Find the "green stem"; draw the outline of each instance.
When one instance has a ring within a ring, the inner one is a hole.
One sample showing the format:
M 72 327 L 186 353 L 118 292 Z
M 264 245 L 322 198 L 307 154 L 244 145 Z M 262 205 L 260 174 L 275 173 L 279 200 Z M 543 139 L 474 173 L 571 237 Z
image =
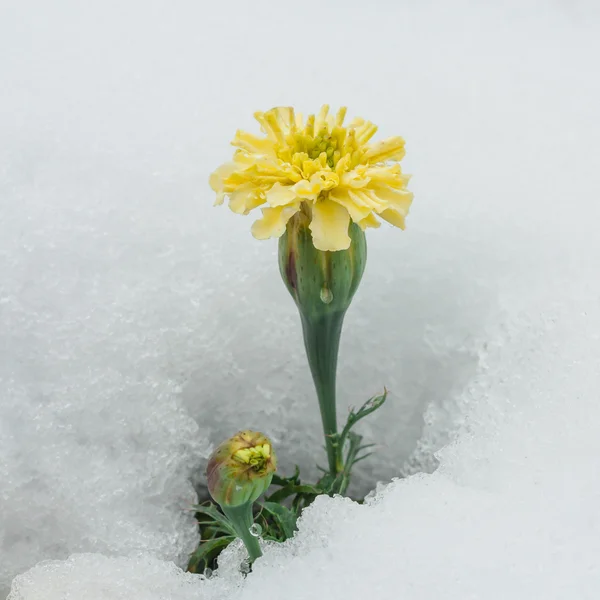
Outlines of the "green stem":
M 336 385 L 337 358 L 345 310 L 312 317 L 301 314 L 306 352 L 317 394 L 322 420 L 324 435 L 330 473 L 335 477 L 343 468 L 343 464 L 340 450 L 337 446 Z
M 352 433 L 349 438 L 348 452 L 344 460 L 342 475 L 338 491 L 338 493 L 344 496 L 350 483 L 351 475 L 351 470 L 356 460 L 360 447 L 362 436 Z M 340 453 L 343 451 L 340 448 Z
M 258 537 L 253 535 L 250 530 L 254 522 L 252 510 L 252 502 L 247 503 L 236 507 L 225 506 L 221 506 L 224 513 L 230 520 L 238 536 L 243 542 L 248 552 L 251 564 L 258 558 L 262 556 L 262 552 L 260 548 Z

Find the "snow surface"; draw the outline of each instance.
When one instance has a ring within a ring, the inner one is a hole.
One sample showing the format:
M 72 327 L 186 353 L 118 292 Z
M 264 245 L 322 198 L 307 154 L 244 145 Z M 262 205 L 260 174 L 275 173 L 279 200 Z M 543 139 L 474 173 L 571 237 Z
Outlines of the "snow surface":
M 290 599 L 330 595 L 334 598 L 597 598 L 600 592 L 600 482 L 597 474 L 600 360 L 599 195 L 600 82 L 597 76 L 600 16 L 593 3 L 449 3 L 229 2 L 6 2 L 0 4 L 0 411 L 0 598 L 14 576 L 49 558 L 15 580 L 10 599 L 249 598 L 282 589 Z M 245 582 L 235 573 L 239 558 L 232 549 L 217 577 L 208 581 L 177 571 L 198 539 L 187 507 L 195 500 L 189 477 L 197 478 L 211 444 L 242 427 L 262 428 L 276 439 L 281 466 L 297 462 L 310 474 L 319 420 L 294 307 L 277 275 L 275 243 L 256 242 L 249 234 L 250 220 L 213 207 L 206 177 L 231 152 L 226 143 L 237 127 L 252 128 L 251 111 L 290 103 L 308 112 L 325 101 L 376 121 L 383 135 L 404 135 L 415 200 L 406 233 L 385 227 L 370 234 L 368 270 L 348 316 L 340 359 L 340 413 L 386 386 L 392 390 L 389 402 L 363 431 L 381 444 L 377 455 L 357 472 L 356 493 L 399 475 L 436 468 L 435 453 L 460 429 L 458 440 L 440 452 L 438 471 L 393 482 L 364 507 L 339 499 L 322 499 L 304 516 L 299 535 L 285 546 L 269 548 Z
M 148 559 L 108 558 L 97 555 L 75 555 L 67 561 L 41 564 L 15 580 L 9 600 L 84 598 L 92 600 L 141 599 L 248 599 L 266 596 L 294 599 L 320 598 L 403 598 L 423 600 L 478 598 L 494 599 L 594 599 L 600 592 L 600 478 L 597 467 L 597 425 L 600 412 L 596 391 L 600 352 L 600 308 L 590 309 L 588 289 L 573 289 L 572 313 L 558 310 L 538 318 L 526 317 L 519 328 L 499 334 L 488 353 L 489 367 L 477 380 L 481 401 L 469 419 L 473 429 L 440 453 L 441 465 L 433 475 L 420 474 L 388 484 L 363 507 L 347 499 L 320 497 L 302 518 L 299 534 L 282 546 L 270 545 L 246 581 L 235 571 L 243 556 L 236 547 L 230 550 L 211 580 L 176 571 L 173 564 Z

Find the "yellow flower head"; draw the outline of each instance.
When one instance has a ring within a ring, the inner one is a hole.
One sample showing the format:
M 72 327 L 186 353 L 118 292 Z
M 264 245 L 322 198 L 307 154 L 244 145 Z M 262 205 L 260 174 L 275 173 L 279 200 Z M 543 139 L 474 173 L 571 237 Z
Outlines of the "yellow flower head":
M 402 173 L 399 162 L 404 156 L 404 140 L 400 137 L 391 137 L 375 143 L 369 143 L 378 128 L 370 122 L 357 118 L 344 127 L 346 108 L 341 108 L 335 117 L 329 113 L 329 107 L 324 105 L 317 116 L 311 115 L 305 120 L 290 107 L 280 107 L 254 114 L 266 138 L 239 130 L 231 144 L 237 148 L 232 161 L 221 166 L 210 176 L 210 185 L 217 194 L 216 204 L 222 204 L 225 196 L 229 197 L 229 206 L 235 213 L 248 214 L 253 208 L 262 207 L 262 217 L 252 225 L 252 234 L 258 239 L 279 237 L 284 233 L 288 220 L 301 210 L 308 215 L 314 246 L 322 251 L 336 251 L 348 248 L 351 240 L 348 234 L 350 219 L 363 228 L 380 226 L 377 216 L 402 229 L 414 195 L 405 188 L 410 177 Z

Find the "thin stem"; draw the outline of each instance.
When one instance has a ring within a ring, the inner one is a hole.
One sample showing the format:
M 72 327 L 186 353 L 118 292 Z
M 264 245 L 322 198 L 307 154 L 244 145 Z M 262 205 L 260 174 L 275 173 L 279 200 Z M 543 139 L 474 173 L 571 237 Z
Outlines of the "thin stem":
M 359 451 L 362 438 L 359 434 L 351 433 L 349 436 L 349 444 L 347 456 L 345 457 L 341 481 L 338 492 L 341 496 L 345 494 L 350 483 L 351 475 L 351 470 L 355 463 Z M 341 448 L 339 452 L 343 452 Z
M 335 477 L 343 468 L 343 463 L 337 443 L 336 389 L 336 376 L 339 345 L 345 311 L 339 311 L 315 317 L 309 317 L 301 313 L 306 352 L 317 394 L 321 415 L 330 473 Z
M 247 503 L 236 507 L 221 506 L 224 513 L 230 520 L 238 536 L 243 542 L 248 552 L 251 565 L 257 558 L 262 557 L 262 552 L 260 548 L 258 537 L 253 535 L 250 530 L 253 524 L 252 502 Z

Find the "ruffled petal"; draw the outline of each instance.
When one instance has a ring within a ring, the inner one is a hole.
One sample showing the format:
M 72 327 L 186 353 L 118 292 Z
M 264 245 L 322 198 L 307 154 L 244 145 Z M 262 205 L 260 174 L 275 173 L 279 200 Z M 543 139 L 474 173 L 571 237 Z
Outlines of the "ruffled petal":
M 369 121 L 365 121 L 361 119 L 361 123 L 356 127 L 356 139 L 359 144 L 365 144 L 374 136 L 377 131 L 378 127 Z
M 242 149 L 251 154 L 266 155 L 275 158 L 276 156 L 273 142 L 268 138 L 261 138 L 242 130 L 238 130 L 231 144 L 236 147 Z
M 311 176 L 310 179 L 304 179 L 296 183 L 292 188 L 296 196 L 303 199 L 315 201 L 323 190 L 329 190 L 336 187 L 339 183 L 339 178 L 336 173 L 329 171 L 318 171 Z
M 316 249 L 324 251 L 336 251 L 349 248 L 351 241 L 348 232 L 350 216 L 347 210 L 339 204 L 331 200 L 326 199 L 315 203 L 312 207 L 312 220 L 309 227 L 312 233 L 313 243 Z
M 319 181 L 314 181 L 311 177 L 311 180 L 306 180 L 304 179 L 300 181 L 293 186 L 295 195 L 300 198 L 311 200 L 316 200 L 321 191 L 321 186 Z
M 381 224 L 374 215 L 372 212 L 367 217 L 357 223 L 363 231 L 368 227 L 373 228 L 380 228 Z
M 260 112 L 255 113 L 255 118 L 260 123 L 262 128 L 272 141 L 285 146 L 285 138 L 289 133 L 295 129 L 295 122 L 294 109 L 291 107 L 276 107 L 264 113 Z
M 213 190 L 217 195 L 214 205 L 222 205 L 226 194 L 225 189 L 225 181 L 230 175 L 234 173 L 236 169 L 236 164 L 229 162 L 231 163 L 226 163 L 217 168 L 209 177 L 209 184 Z
M 300 202 L 295 205 L 281 206 L 273 208 L 262 208 L 263 217 L 254 222 L 251 229 L 252 235 L 257 239 L 262 240 L 275 237 L 280 237 L 285 231 L 288 220 L 300 209 Z
M 396 188 L 404 188 L 407 184 L 411 176 L 402 174 L 400 164 L 395 163 L 385 166 L 370 166 L 365 170 L 365 175 L 371 179 L 374 185 L 381 185 L 390 186 Z
M 381 201 L 385 203 L 389 207 L 394 209 L 406 216 L 412 203 L 413 198 L 413 194 L 407 190 L 403 190 L 382 186 L 377 186 L 370 191 Z
M 371 210 L 378 212 L 387 208 L 387 204 L 383 202 L 369 189 L 365 189 L 361 190 L 349 190 L 349 194 L 355 203 L 359 205 L 368 207 Z
M 405 140 L 397 135 L 396 137 L 391 137 L 373 144 L 365 154 L 364 159 L 371 163 L 376 163 L 391 160 L 399 161 L 405 156 Z
M 239 214 L 247 214 L 250 209 L 249 204 L 256 206 L 256 194 L 261 192 L 250 183 L 247 183 L 240 186 L 234 190 L 228 193 L 229 199 L 229 206 L 232 212 Z M 260 202 L 263 203 L 264 199 Z
M 344 173 L 340 179 L 341 184 L 345 187 L 358 189 L 366 186 L 370 183 L 370 178 L 362 176 L 355 171 L 350 171 L 345 173 Z
M 378 215 L 393 225 L 401 229 L 405 229 L 405 221 L 404 215 L 397 211 L 393 209 L 386 209 Z
M 293 189 L 294 186 L 284 186 L 277 182 L 272 187 L 266 194 L 266 200 L 271 207 L 284 206 L 296 202 L 297 196 Z
M 347 190 L 340 188 L 336 188 L 329 193 L 329 199 L 339 204 L 347 210 L 352 220 L 356 223 L 358 223 L 367 217 L 371 212 L 371 208 L 363 204 L 359 204 L 354 201 Z

